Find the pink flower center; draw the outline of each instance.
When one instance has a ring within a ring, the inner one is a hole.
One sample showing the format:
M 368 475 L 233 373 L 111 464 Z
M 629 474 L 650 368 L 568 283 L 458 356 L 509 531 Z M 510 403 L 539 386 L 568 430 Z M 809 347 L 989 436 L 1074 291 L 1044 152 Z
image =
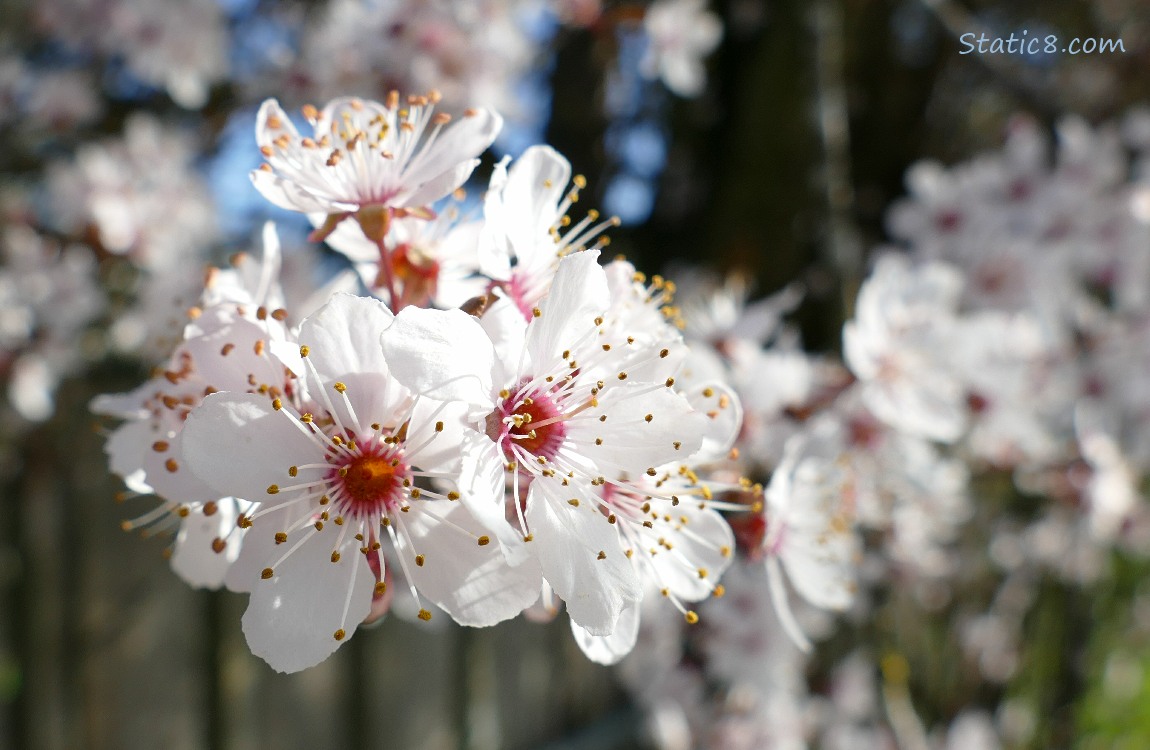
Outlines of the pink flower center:
M 370 520 L 377 518 L 401 507 L 406 496 L 404 481 L 408 479 L 408 468 L 402 461 L 398 452 L 391 448 L 383 450 L 375 446 L 364 449 L 358 456 L 342 457 L 341 463 L 328 476 L 338 489 L 337 504 L 342 512 L 351 517 Z
M 512 272 L 509 280 L 499 285 L 514 303 L 526 321 L 530 322 L 534 317 L 534 309 L 546 290 L 546 284 L 537 276 L 517 266 Z
M 497 417 L 497 423 L 489 425 L 489 435 L 495 426 L 498 430 L 498 436 L 492 435 L 498 441 L 505 456 L 512 460 L 516 458 L 515 446 L 532 455 L 550 460 L 556 455 L 566 436 L 565 417 L 553 398 L 546 393 L 536 392 L 529 397 L 517 395 L 504 399 L 492 417 Z

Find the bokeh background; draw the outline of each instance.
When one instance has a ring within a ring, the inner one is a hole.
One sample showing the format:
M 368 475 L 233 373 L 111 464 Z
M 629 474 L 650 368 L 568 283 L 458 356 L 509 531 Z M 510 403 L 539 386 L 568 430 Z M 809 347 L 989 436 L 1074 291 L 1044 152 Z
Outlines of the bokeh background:
M 543 141 L 557 147 L 589 181 L 582 201 L 621 218 L 610 247 L 649 272 L 696 266 L 747 277 L 758 297 L 800 280 L 808 292 L 794 319 L 808 351 L 835 353 L 871 250 L 888 239 L 884 221 L 911 164 L 926 157 L 952 164 L 1001 147 L 1011 122 L 1024 113 L 1049 132 L 1068 114 L 1099 125 L 1150 102 L 1150 5 L 1136 0 L 978 1 L 970 0 L 728 0 L 709 4 L 723 37 L 700 55 L 706 80 L 696 91 L 675 91 L 646 68 L 645 4 L 587 0 L 462 3 L 417 1 L 115 0 L 0 2 L 0 210 L 5 246 L 0 315 L 0 375 L 7 388 L 0 433 L 0 748 L 316 748 L 337 747 L 593 750 L 653 747 L 645 712 L 612 672 L 583 658 L 563 621 L 542 625 L 520 620 L 487 630 L 418 626 L 394 617 L 357 636 L 327 662 L 301 675 L 279 676 L 247 652 L 239 626 L 243 596 L 189 589 L 170 570 L 164 556 L 170 539 L 124 534 L 121 523 L 150 509 L 148 498 L 124 498 L 102 451 L 109 423 L 87 410 L 96 394 L 130 390 L 159 359 L 207 264 L 251 246 L 261 220 L 275 218 L 293 252 L 306 253 L 299 221 L 265 205 L 245 176 L 260 161 L 251 132 L 260 99 L 276 95 L 290 108 L 345 92 L 378 97 L 390 87 L 441 87 L 447 95 L 503 107 L 509 127 L 478 174 L 478 191 L 495 158 Z M 1084 586 L 1040 577 L 1026 605 L 1016 670 L 990 681 L 957 642 L 955 612 L 989 606 L 998 581 L 986 565 L 970 564 L 944 607 L 930 611 L 896 585 L 866 620 L 844 623 L 817 651 L 806 672 L 811 695 L 829 695 L 834 667 L 861 644 L 874 656 L 899 655 L 875 681 L 904 686 L 925 725 L 944 724 L 971 704 L 1027 725 L 1005 747 L 1150 747 L 1150 564 L 1116 551 L 1107 574 Z M 957 36 L 972 30 L 1004 35 L 1025 28 L 1032 34 L 1121 39 L 1125 51 L 1091 55 L 961 55 Z M 980 478 L 978 510 L 963 544 L 977 563 L 989 518 L 1033 512 L 1005 475 Z M 338 267 L 340 258 L 328 253 L 309 272 Z

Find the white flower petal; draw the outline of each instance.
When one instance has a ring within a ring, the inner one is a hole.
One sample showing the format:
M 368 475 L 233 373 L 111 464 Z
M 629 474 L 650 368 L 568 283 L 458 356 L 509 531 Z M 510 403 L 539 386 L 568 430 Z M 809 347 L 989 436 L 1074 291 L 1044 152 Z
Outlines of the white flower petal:
M 449 170 L 422 184 L 412 192 L 397 197 L 396 202 L 398 206 L 414 208 L 428 205 L 442 198 L 464 184 L 479 163 L 479 159 L 470 159 L 460 163 Z
M 148 395 L 146 384 L 128 393 L 98 395 L 91 400 L 89 407 L 92 413 L 124 419 L 142 419 L 147 417 L 148 413 L 142 404 Z
M 394 316 L 384 303 L 375 299 L 343 293 L 336 295 L 318 311 L 300 324 L 299 342 L 309 347 L 309 356 L 320 375 L 326 379 L 334 379 L 350 373 L 386 373 L 388 368 L 379 344 L 380 333 L 393 323 Z
M 486 109 L 477 109 L 444 127 L 434 143 L 433 148 L 419 154 L 409 163 L 402 176 L 405 184 L 421 184 L 433 181 L 445 174 L 453 172 L 461 162 L 472 160 L 490 146 L 502 127 L 502 118 L 496 113 Z M 430 200 L 440 198 L 463 183 L 461 181 Z M 403 205 L 414 206 L 419 204 L 408 202 Z
M 695 456 L 696 460 L 722 459 L 731 449 L 739 435 L 743 421 L 743 409 L 739 398 L 734 390 L 723 384 L 716 382 L 693 385 L 683 393 L 688 403 L 698 412 L 707 417 L 700 450 Z
M 809 653 L 813 650 L 813 646 L 796 620 L 788 602 L 788 597 L 778 559 L 771 556 L 766 559 L 765 564 L 768 577 L 768 588 L 773 608 L 784 631 L 799 650 L 805 653 Z
M 255 188 L 268 200 L 280 208 L 307 213 L 317 213 L 326 214 L 348 212 L 356 210 L 357 206 L 351 202 L 326 199 L 315 195 L 293 181 L 285 179 L 271 172 L 257 169 L 251 171 L 250 178 Z
M 491 372 L 496 360 L 492 344 L 475 318 L 459 310 L 442 311 L 408 307 L 401 311 L 380 339 L 386 360 L 397 380 L 415 392 L 440 401 L 458 400 L 479 408 L 493 406 Z
M 430 510 L 404 523 L 415 549 L 425 555 L 425 564 L 410 569 L 411 577 L 419 592 L 445 611 L 458 623 L 465 626 L 486 627 L 516 616 L 537 600 L 541 581 L 541 574 L 537 561 L 530 559 L 515 567 L 510 566 L 497 544 L 479 545 L 475 540 L 464 537 L 458 529 L 464 529 L 478 536 L 486 531 L 457 503 L 436 503 L 447 508 L 435 510 L 434 515 L 443 514 L 444 520 L 458 527 L 453 528 L 436 520 Z
M 559 218 L 558 206 L 568 188 L 571 177 L 571 166 L 567 160 L 550 146 L 531 146 L 516 160 L 509 171 L 507 181 L 501 195 L 504 224 L 502 231 L 507 237 L 520 264 L 534 265 L 536 250 L 549 254 L 546 261 L 554 261 L 555 244 L 549 231 Z
M 143 464 L 146 475 L 146 480 L 156 494 L 170 501 L 189 504 L 196 504 L 218 499 L 222 495 L 205 482 L 187 466 L 183 458 L 183 435 L 182 430 L 173 436 L 153 434 L 152 441 L 165 437 L 169 446 L 168 450 L 163 452 L 156 451 L 150 442 L 143 457 Z
M 364 557 L 349 544 L 338 563 L 331 563 L 331 546 L 320 531 L 316 533 L 274 568 L 274 576 L 254 584 L 248 608 L 242 619 L 243 630 L 252 653 L 262 658 L 278 672 L 296 672 L 318 664 L 332 654 L 342 641 L 351 636 L 370 610 L 374 578 Z M 340 629 L 345 631 L 343 640 L 336 640 L 334 635 Z
M 587 658 L 596 663 L 604 665 L 613 665 L 629 654 L 634 647 L 638 637 L 641 607 L 637 602 L 623 610 L 612 633 L 605 636 L 593 635 L 579 625 L 572 619 L 571 628 L 576 642 Z
M 532 482 L 527 503 L 526 517 L 533 539 L 529 545 L 538 558 L 544 577 L 565 603 L 572 619 L 592 635 L 608 635 L 612 633 L 622 610 L 640 599 L 642 592 L 638 577 L 631 562 L 624 554 L 616 527 L 608 521 L 591 499 L 594 495 L 590 488 L 574 482 L 565 487 L 554 479 L 538 477 Z M 568 501 L 580 498 L 580 504 L 576 507 Z
M 227 572 L 238 556 L 243 537 L 243 531 L 231 532 L 237 517 L 235 502 L 228 498 L 217 503 L 217 512 L 209 517 L 201 513 L 194 513 L 182 520 L 174 545 L 171 561 L 172 569 L 188 584 L 197 588 L 217 589 L 222 585 Z M 218 538 L 227 538 L 226 544 L 221 552 L 215 552 L 213 542 Z
M 459 489 L 462 503 L 477 521 L 497 539 L 507 559 L 513 564 L 521 564 L 529 554 L 522 539 L 522 535 L 506 520 L 506 486 L 505 459 L 497 444 L 486 436 L 471 429 L 465 433 L 462 449 Z
M 467 428 L 465 420 L 468 406 L 460 402 L 440 402 L 427 398 L 419 398 L 412 407 L 405 444 L 408 463 L 426 471 L 458 473 L 462 458 L 464 435 L 475 432 Z
M 735 548 L 734 534 L 722 515 L 709 508 L 699 508 L 695 503 L 685 502 L 672 510 L 680 521 L 680 526 L 668 528 L 663 524 L 656 525 L 655 530 L 673 544 L 673 549 L 653 556 L 649 559 L 653 565 L 660 587 L 665 587 L 683 601 L 701 601 L 711 595 L 715 584 L 734 559 L 729 551 Z M 651 539 L 651 547 L 655 546 L 657 539 Z M 724 548 L 729 554 L 723 554 Z
M 254 394 L 219 393 L 206 397 L 202 405 L 189 414 L 182 432 L 184 460 L 189 468 L 222 497 L 233 496 L 256 502 L 270 503 L 276 497 L 267 493 L 269 485 L 286 482 L 288 466 L 313 463 L 323 455 L 322 450 L 293 424 L 286 413 L 275 410 L 267 397 Z
M 299 518 L 300 509 L 288 505 L 265 512 L 253 522 L 253 526 L 245 531 L 238 555 L 226 573 L 223 582 L 228 590 L 239 593 L 250 593 L 256 584 L 260 584 L 262 570 L 276 560 L 312 529 L 310 525 L 287 535 L 287 541 L 282 543 L 276 540 L 275 534 L 293 527 L 293 521 Z
M 785 541 L 785 550 L 780 556 L 785 570 L 792 585 L 799 594 L 810 603 L 821 608 L 841 611 L 850 606 L 856 591 L 855 574 L 857 551 L 857 544 L 852 534 L 827 532 L 816 539 L 805 535 L 794 534 Z
M 515 374 L 508 371 L 521 361 L 526 337 L 527 323 L 522 314 L 511 300 L 504 296 L 500 296 L 490 304 L 480 320 L 480 324 L 492 342 L 496 354 L 498 375 L 495 381 L 504 381 Z
M 308 357 L 321 381 L 317 383 L 309 368 L 309 388 L 318 399 L 321 388 L 337 410 L 343 423 L 355 427 L 341 396 L 333 388 L 336 381 L 344 384 L 347 398 L 363 428 L 385 415 L 396 413 L 411 394 L 391 377 L 380 343 L 380 335 L 395 319 L 384 303 L 374 299 L 341 293 L 335 295 L 324 307 L 302 322 L 298 338 L 300 344 L 308 347 Z
M 707 426 L 707 417 L 691 409 L 686 399 L 666 387 L 651 391 L 647 386 L 627 383 L 605 387 L 598 397 L 598 413 L 609 415 L 605 421 L 583 420 L 568 422 L 568 436 L 580 445 L 579 452 L 601 470 L 610 469 L 619 473 L 637 476 L 652 468 L 677 460 L 685 460 L 700 448 Z M 594 443 L 601 438 L 602 444 Z
M 563 258 L 553 280 L 549 294 L 540 304 L 541 316 L 532 321 L 528 329 L 527 348 L 536 367 L 546 367 L 560 358 L 563 351 L 573 349 L 579 340 L 596 327 L 595 319 L 609 308 L 610 298 L 605 272 L 597 263 L 599 254 L 597 250 L 585 250 Z
M 144 421 L 130 421 L 123 424 L 112 432 L 105 444 L 104 450 L 109 459 L 109 470 L 121 477 L 127 487 L 132 491 L 148 494 L 153 490 L 146 480 L 143 465 L 143 459 L 155 438 L 149 424 Z
M 259 146 L 272 146 L 277 138 L 286 135 L 290 138 L 295 139 L 299 137 L 298 131 L 288 115 L 282 108 L 276 99 L 270 98 L 262 103 L 256 118 L 256 141 Z

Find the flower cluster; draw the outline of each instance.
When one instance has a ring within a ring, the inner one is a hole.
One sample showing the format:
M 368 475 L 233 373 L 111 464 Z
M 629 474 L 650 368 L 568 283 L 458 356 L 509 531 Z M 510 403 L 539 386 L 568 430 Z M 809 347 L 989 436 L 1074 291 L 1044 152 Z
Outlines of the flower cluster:
M 755 300 L 755 234 L 729 223 L 727 191 L 739 170 L 703 168 L 703 139 L 682 140 L 676 129 L 686 122 L 735 139 L 710 155 L 741 157 L 756 107 L 727 106 L 759 73 L 740 73 L 762 34 L 797 22 L 748 2 L 552 0 L 334 0 L 276 3 L 205 0 L 44 0 L 11 20 L 20 30 L 0 56 L 0 126 L 7 136 L 0 202 L 0 475 L 24 490 L 60 442 L 35 439 L 85 418 L 54 407 L 133 372 L 138 387 L 94 398 L 108 463 L 135 509 L 123 529 L 163 537 L 173 571 L 190 585 L 246 595 L 242 627 L 251 651 L 282 672 L 302 671 L 328 658 L 361 627 L 391 616 L 480 628 L 518 617 L 563 622 L 586 657 L 617 670 L 659 748 L 867 747 L 982 748 L 1067 744 L 1034 728 L 1050 709 L 1025 695 L 1046 655 L 1035 650 L 1035 625 L 1074 600 L 1129 609 L 1145 640 L 1145 593 L 1128 585 L 1150 559 L 1150 244 L 1150 112 L 1135 109 L 1117 124 L 1011 119 L 1002 148 L 955 165 L 914 164 L 862 277 L 849 264 L 852 211 L 871 212 L 876 191 L 851 177 L 839 71 L 846 27 L 833 8 L 814 16 L 816 91 L 836 263 Z M 685 228 L 702 247 L 730 236 L 724 260 L 749 266 L 723 279 L 696 268 L 648 275 L 606 249 Z M 1091 629 L 1088 646 L 1060 642 L 1072 684 L 1136 694 L 1143 664 L 1129 665 L 1109 626 Z M 790 315 L 827 296 L 831 269 L 847 293 L 837 354 L 809 352 Z M 596 130 L 604 214 L 582 208 L 588 184 L 542 137 L 554 103 L 556 138 Z M 1064 85 L 1087 113 L 1119 89 L 1100 58 L 1097 92 Z M 1063 61 L 1018 81 L 1022 90 L 1070 81 Z M 21 524 L 0 543 L 21 560 L 40 524 Z M 725 38 L 722 85 L 708 88 L 706 59 Z M 934 36 L 902 33 L 899 56 L 917 59 Z M 970 109 L 991 123 L 1000 91 Z M 715 222 L 697 224 L 706 196 L 717 196 Z M 615 229 L 653 217 L 649 233 Z M 934 96 L 943 113 L 959 99 Z
M 75 249 L 53 295 L 67 296 L 72 275 L 105 297 L 103 331 L 84 343 L 90 357 L 127 356 L 153 362 L 179 338 L 181 310 L 195 303 L 201 269 L 222 246 L 237 249 L 266 216 L 235 192 L 247 169 L 237 155 L 236 122 L 248 120 L 269 91 L 278 92 L 292 110 L 301 100 L 327 99 L 348 92 L 384 100 L 390 90 L 443 90 L 452 103 L 474 102 L 498 109 L 520 126 L 509 138 L 521 144 L 546 122 L 546 105 L 524 90 L 539 87 L 537 68 L 544 67 L 563 26 L 611 37 L 614 29 L 637 29 L 652 42 L 650 67 L 669 81 L 686 76 L 696 94 L 705 78 L 700 58 L 714 48 L 719 21 L 699 6 L 692 12 L 706 19 L 708 44 L 677 43 L 662 0 L 639 12 L 605 13 L 598 0 L 490 0 L 466 4 L 420 0 L 330 0 L 305 10 L 300 4 L 220 3 L 210 0 L 46 0 L 12 19 L 20 25 L 20 39 L 0 55 L 0 124 L 11 134 L 3 191 L 28 203 L 32 215 L 14 222 Z M 454 118 L 472 127 L 451 129 L 454 136 L 488 144 L 502 121 L 486 108 L 478 120 L 461 108 L 439 109 L 429 100 L 387 126 L 390 135 L 370 143 L 384 128 L 357 114 L 341 140 L 335 132 L 301 140 L 292 119 L 271 103 L 260 112 L 260 146 L 272 152 L 262 186 L 272 203 L 300 207 L 305 196 L 335 224 L 342 214 L 368 206 L 357 218 L 376 222 L 375 240 L 386 222 L 396 222 L 395 274 L 410 278 L 407 303 L 454 306 L 482 291 L 482 284 L 450 273 L 477 261 L 472 257 L 431 273 L 428 266 L 459 253 L 474 254 L 477 223 L 454 229 L 457 212 L 447 210 L 437 221 L 404 218 L 414 208 L 425 208 L 467 179 L 472 162 L 446 165 L 424 161 L 406 148 Z M 298 160 L 357 159 L 359 151 L 373 147 L 395 154 L 392 179 L 378 183 L 385 195 L 352 195 L 364 202 L 336 206 L 322 184 L 297 183 L 293 196 L 276 195 L 285 174 L 306 175 L 291 164 Z M 53 409 L 54 384 L 73 372 L 62 356 L 0 370 L 19 412 L 45 418 Z M 371 264 L 375 247 L 346 231 L 331 240 L 358 263 L 357 253 L 370 256 L 360 265 L 370 288 L 386 290 L 391 269 Z M 391 194 L 401 175 L 410 192 L 420 183 L 426 194 Z M 42 374 L 41 394 L 32 397 L 27 385 L 37 379 Z M 286 258 L 295 249 L 290 228 L 285 234 Z M 435 257 L 419 254 L 428 242 L 437 246 Z M 385 200 L 389 211 L 373 217 L 372 212 Z M 20 274 L 18 261 L 3 270 Z
M 793 289 L 748 306 L 741 283 L 683 291 L 692 370 L 718 374 L 739 395 L 745 411 L 735 464 L 741 474 L 768 477 L 763 512 L 732 516 L 740 553 L 725 582 L 732 593 L 699 608 L 708 627 L 687 634 L 672 624 L 646 638 L 621 670 L 647 714 L 658 745 L 736 748 L 823 746 L 997 747 L 1028 742 L 1034 727 L 1030 707 L 1003 702 L 994 717 L 975 701 L 955 714 L 949 726 L 924 727 L 910 700 L 905 659 L 858 650 L 831 670 L 829 691 L 813 695 L 802 678 L 809 636 L 826 636 L 833 628 L 824 611 L 844 611 L 859 629 L 884 616 L 951 617 L 959 649 L 989 686 L 1007 684 L 1021 667 L 1023 628 L 1045 576 L 1077 587 L 1104 580 L 1111 550 L 1145 557 L 1147 546 L 1146 318 L 1147 187 L 1139 176 L 1149 142 L 1147 114 L 1135 111 L 1122 124 L 1093 130 L 1077 119 L 1062 122 L 1054 158 L 1038 127 L 1028 119 L 1014 121 L 1004 150 L 949 169 L 926 161 L 907 175 L 911 194 L 889 212 L 890 232 L 904 247 L 881 247 L 843 328 L 843 365 L 804 354 L 780 322 L 795 302 Z M 1026 502 L 1020 510 L 999 509 L 964 541 L 963 532 L 981 504 L 999 503 L 1009 481 Z M 983 609 L 961 598 L 989 556 L 992 596 Z
M 161 497 L 161 504 L 124 526 L 174 530 L 173 568 L 194 586 L 220 586 L 251 594 L 243 628 L 253 651 L 281 671 L 298 671 L 325 659 L 364 622 L 388 612 L 396 588 L 411 596 L 421 620 L 440 610 L 462 625 L 489 626 L 531 608 L 553 614 L 565 604 L 577 642 L 592 659 L 611 664 L 630 651 L 638 635 L 640 605 L 648 591 L 666 599 L 689 623 L 698 620 L 693 604 L 723 590 L 718 580 L 733 558 L 735 535 L 719 511 L 748 507 L 720 499 L 731 491 L 758 498 L 761 489 L 710 467 L 730 451 L 741 423 L 738 398 L 721 382 L 682 372 L 690 362 L 668 280 L 644 277 L 623 259 L 600 265 L 601 232 L 612 223 L 567 217 L 583 182 L 556 151 L 539 146 L 495 170 L 477 230 L 438 206 L 467 179 L 498 130 L 501 118 L 487 110 L 469 110 L 458 120 L 432 113 L 438 93 L 380 103 L 347 98 L 304 111 L 315 132 L 303 137 L 273 100 L 264 103 L 255 134 L 266 163 L 251 174 L 255 188 L 280 206 L 311 215 L 318 232 L 355 261 L 372 296 L 332 293 L 309 310 L 290 305 L 281 286 L 278 241 L 269 225 L 261 259 L 237 257 L 232 268 L 213 272 L 175 350 L 153 378 L 132 393 L 96 399 L 94 410 L 125 420 L 107 440 L 111 466 L 134 492 Z M 455 307 L 433 307 L 469 287 L 479 294 Z

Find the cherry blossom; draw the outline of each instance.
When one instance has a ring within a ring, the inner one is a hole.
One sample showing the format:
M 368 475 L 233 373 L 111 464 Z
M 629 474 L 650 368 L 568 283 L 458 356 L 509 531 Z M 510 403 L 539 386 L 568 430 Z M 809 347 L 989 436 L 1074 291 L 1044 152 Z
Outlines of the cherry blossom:
M 643 350 L 637 361 L 625 338 L 612 344 L 604 315 L 611 306 L 606 276 L 596 262 L 598 253 L 588 250 L 562 259 L 549 293 L 528 323 L 519 322 L 522 337 L 517 358 L 496 358 L 496 348 L 479 322 L 460 311 L 403 310 L 382 338 L 397 379 L 429 397 L 462 401 L 468 405 L 468 425 L 463 441 L 464 460 L 460 483 L 464 501 L 499 540 L 513 563 L 526 555 L 536 558 L 549 585 L 566 604 L 573 621 L 593 635 L 610 635 L 624 610 L 638 601 L 642 592 L 628 550 L 616 528 L 617 519 L 600 494 L 601 487 L 622 477 L 657 476 L 657 467 L 699 449 L 706 417 L 692 410 L 687 400 L 672 390 L 674 374 L 658 364 L 671 357 L 670 347 Z M 505 518 L 505 475 L 511 473 L 513 522 Z M 523 502 L 516 474 L 524 474 L 531 479 Z
M 529 147 L 508 169 L 506 159 L 496 167 L 485 199 L 484 224 L 479 246 L 480 270 L 513 301 L 525 318 L 529 320 L 533 309 L 546 294 L 562 257 L 591 247 L 600 248 L 608 243 L 601 233 L 619 222 L 613 218 L 598 222 L 599 214 L 593 210 L 573 226 L 567 212 L 578 200 L 580 192 L 587 184 L 583 177 L 575 176 L 572 186 L 571 167 L 566 158 L 548 146 Z
M 367 239 L 356 224 L 341 222 L 327 239 L 328 244 L 353 262 L 365 286 L 377 294 L 389 294 L 389 279 L 399 298 L 400 306 L 412 305 L 445 308 L 458 306 L 484 293 L 490 284 L 489 280 L 479 275 L 479 240 L 484 222 L 467 216 L 456 205 L 449 205 L 430 220 L 410 216 L 392 220 L 383 243 L 390 269 L 384 268 L 379 244 Z
M 810 650 L 811 645 L 791 613 L 783 586 L 782 571 L 786 572 L 790 583 L 802 598 L 819 608 L 843 610 L 851 603 L 857 587 L 855 572 L 860 542 L 855 529 L 855 479 L 853 471 L 841 463 L 842 445 L 839 424 L 823 419 L 806 434 L 797 435 L 789 441 L 783 460 L 772 476 L 766 490 L 766 532 L 760 552 L 764 555 L 773 603 L 782 626 L 795 643 L 805 650 Z
M 657 0 L 648 8 L 642 25 L 648 37 L 648 50 L 640 66 L 647 77 L 658 77 L 675 94 L 686 97 L 695 97 L 702 93 L 707 78 L 702 59 L 716 48 L 722 37 L 722 24 L 717 16 L 706 9 L 706 0 Z
M 242 521 L 248 530 L 244 546 L 226 579 L 229 588 L 252 593 L 243 627 L 252 650 L 280 671 L 298 671 L 325 659 L 369 615 L 374 597 L 385 595 L 387 567 L 399 565 L 417 602 L 425 596 L 463 625 L 490 625 L 519 613 L 536 598 L 530 563 L 513 570 L 459 502 L 459 491 L 448 488 L 459 460 L 458 407 L 417 396 L 394 381 L 375 340 L 392 321 L 392 313 L 378 301 L 339 294 L 299 327 L 303 380 L 283 392 L 214 394 L 189 416 L 184 431 L 184 457 L 194 472 L 217 491 L 261 504 Z M 430 610 L 420 608 L 420 619 L 431 619 Z M 386 541 L 395 555 L 383 552 Z
M 454 124 L 449 114 L 433 111 L 441 96 L 435 91 L 425 96 L 411 96 L 402 105 L 398 92 L 392 92 L 386 103 L 350 98 L 335 98 L 321 110 L 308 106 L 303 111 L 314 131 L 312 136 L 302 136 L 274 98 L 264 102 L 257 116 L 256 139 L 266 162 L 250 174 L 255 187 L 271 202 L 286 209 L 321 215 L 322 226 L 314 235 L 315 240 L 327 236 L 341 219 L 353 216 L 371 241 L 382 242 L 391 218 L 408 215 L 431 217 L 431 204 L 460 187 L 478 163 L 477 157 L 492 143 L 502 124 L 500 116 L 486 109 L 467 110 Z
M 8 401 L 23 420 L 39 422 L 49 418 L 54 410 L 56 388 L 63 378 L 76 372 L 83 363 L 74 343 L 106 308 L 105 293 L 96 285 L 94 260 L 85 247 L 64 246 L 39 234 L 30 227 L 13 223 L 0 232 L 0 370 L 5 379 Z M 60 299 L 70 300 L 68 305 L 59 304 Z
M 126 530 L 142 528 L 151 533 L 177 527 L 172 556 L 173 569 L 193 586 L 218 588 L 239 553 L 243 530 L 239 523 L 250 503 L 216 491 L 189 470 L 183 457 L 183 429 L 188 415 L 211 392 L 259 390 L 278 393 L 289 387 L 284 355 L 292 353 L 283 346 L 289 337 L 286 311 L 276 306 L 281 296 L 278 286 L 279 244 L 270 225 L 265 231 L 264 256 L 260 262 L 245 256 L 235 258 L 235 268 L 210 272 L 201 307 L 192 308 L 183 340 L 155 376 L 130 393 L 96 397 L 92 404 L 93 411 L 125 421 L 110 433 L 106 446 L 111 470 L 120 475 L 131 492 L 157 495 L 161 504 L 139 517 L 123 523 Z
M 860 290 L 855 317 L 844 326 L 843 340 L 846 363 L 863 384 L 862 398 L 876 415 L 903 430 L 947 443 L 957 440 L 966 428 L 965 390 L 946 357 L 952 338 L 963 276 L 955 269 L 938 263 L 915 269 L 903 257 L 888 255 L 880 259 L 874 271 Z
M 287 70 L 287 80 L 311 97 L 325 99 L 351 91 L 382 98 L 390 88 L 420 92 L 435 87 L 450 101 L 471 101 L 515 118 L 520 105 L 513 87 L 537 60 L 539 48 L 524 30 L 521 15 L 533 5 L 521 0 L 479 0 L 469 3 L 369 0 L 333 0 L 303 29 L 300 55 Z

